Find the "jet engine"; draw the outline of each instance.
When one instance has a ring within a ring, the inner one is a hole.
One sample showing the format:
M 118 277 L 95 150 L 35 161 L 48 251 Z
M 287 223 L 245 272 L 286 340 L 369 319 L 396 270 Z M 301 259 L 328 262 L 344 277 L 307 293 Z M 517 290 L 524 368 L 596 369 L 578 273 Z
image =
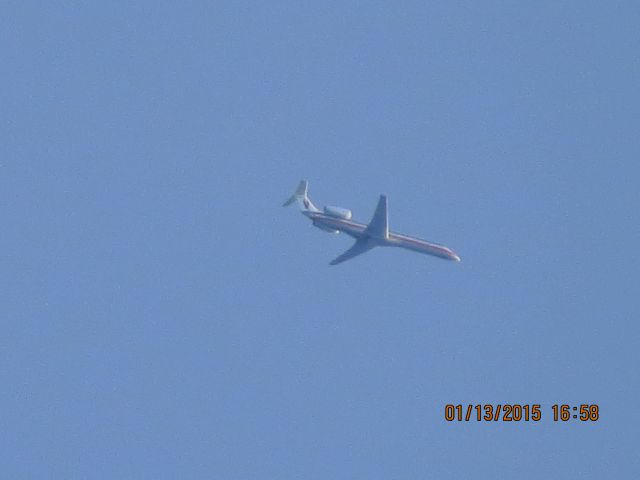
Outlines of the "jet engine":
M 349 220 L 352 218 L 352 213 L 350 210 L 338 207 L 330 206 L 324 206 L 324 213 L 333 217 Z

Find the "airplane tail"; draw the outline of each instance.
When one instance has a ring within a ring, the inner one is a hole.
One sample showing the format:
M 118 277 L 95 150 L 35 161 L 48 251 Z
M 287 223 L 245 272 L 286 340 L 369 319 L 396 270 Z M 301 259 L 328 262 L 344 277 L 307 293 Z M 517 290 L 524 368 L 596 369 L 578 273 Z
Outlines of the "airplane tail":
M 299 184 L 296 190 L 292 196 L 285 202 L 284 201 L 283 207 L 288 206 L 297 201 L 299 207 L 301 211 L 311 211 L 316 212 L 321 211 L 313 204 L 308 196 L 308 181 L 302 180 Z

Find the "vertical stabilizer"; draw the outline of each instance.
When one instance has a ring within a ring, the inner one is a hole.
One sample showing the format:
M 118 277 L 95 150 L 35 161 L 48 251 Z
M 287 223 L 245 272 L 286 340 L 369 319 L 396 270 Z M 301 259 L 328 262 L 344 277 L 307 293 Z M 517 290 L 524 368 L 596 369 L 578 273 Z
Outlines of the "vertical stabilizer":
M 299 207 L 301 211 L 308 211 L 319 212 L 319 210 L 312 202 L 308 196 L 308 181 L 304 180 L 301 180 L 296 190 L 292 196 L 285 202 L 284 202 L 283 206 L 288 206 L 297 201 Z

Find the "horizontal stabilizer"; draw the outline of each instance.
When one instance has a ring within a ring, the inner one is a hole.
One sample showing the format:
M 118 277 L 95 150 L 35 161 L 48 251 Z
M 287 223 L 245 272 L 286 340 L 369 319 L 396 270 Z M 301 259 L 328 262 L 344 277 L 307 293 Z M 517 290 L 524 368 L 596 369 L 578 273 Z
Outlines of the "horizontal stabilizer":
M 315 212 L 319 211 L 311 201 L 308 195 L 308 182 L 305 180 L 301 180 L 296 190 L 292 196 L 283 203 L 283 207 L 289 206 L 295 202 L 297 202 L 300 210 L 305 211 L 311 211 Z

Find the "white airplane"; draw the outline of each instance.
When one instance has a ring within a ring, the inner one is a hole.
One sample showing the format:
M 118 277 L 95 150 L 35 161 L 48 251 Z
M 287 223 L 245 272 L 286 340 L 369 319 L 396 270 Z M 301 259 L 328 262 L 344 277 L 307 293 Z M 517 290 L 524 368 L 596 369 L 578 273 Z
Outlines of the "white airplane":
M 347 209 L 330 206 L 325 206 L 323 211 L 319 210 L 311 201 L 308 195 L 308 184 L 307 180 L 302 180 L 294 193 L 282 206 L 287 206 L 297 202 L 301 212 L 311 220 L 313 225 L 325 231 L 336 234 L 342 232 L 355 238 L 355 243 L 352 247 L 329 263 L 332 265 L 336 265 L 379 246 L 395 246 L 438 257 L 459 262 L 461 258 L 447 247 L 410 236 L 394 233 L 389 230 L 387 198 L 384 194 L 380 196 L 374 215 L 368 225 L 352 221 L 352 212 Z

